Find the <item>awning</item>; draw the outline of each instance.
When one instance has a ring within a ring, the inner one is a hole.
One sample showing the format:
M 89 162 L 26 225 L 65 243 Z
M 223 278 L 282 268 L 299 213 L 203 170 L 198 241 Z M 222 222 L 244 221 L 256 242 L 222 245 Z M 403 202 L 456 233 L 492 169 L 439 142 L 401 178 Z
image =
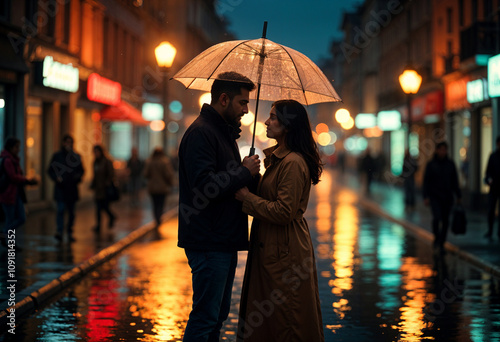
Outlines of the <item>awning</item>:
M 12 33 L 8 36 L 2 35 L 0 33 L 0 51 L 3 51 L 0 55 L 0 69 L 10 70 L 24 74 L 29 73 L 30 70 L 24 61 L 19 55 L 19 53 L 24 47 L 24 41 L 22 41 L 22 37 L 16 36 L 18 35 Z
M 140 125 L 144 126 L 149 125 L 150 122 L 143 119 L 140 111 L 125 101 L 121 101 L 120 103 L 115 106 L 106 106 L 100 111 L 101 120 L 110 121 L 131 121 L 135 125 Z

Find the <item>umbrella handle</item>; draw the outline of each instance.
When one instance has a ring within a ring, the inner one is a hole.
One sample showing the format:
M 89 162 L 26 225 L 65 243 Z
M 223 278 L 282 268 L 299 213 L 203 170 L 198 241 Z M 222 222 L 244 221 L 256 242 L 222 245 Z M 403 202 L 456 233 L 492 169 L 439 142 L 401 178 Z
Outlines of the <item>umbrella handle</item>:
M 250 157 L 254 155 L 255 155 L 255 148 L 253 147 L 250 148 L 249 157 Z

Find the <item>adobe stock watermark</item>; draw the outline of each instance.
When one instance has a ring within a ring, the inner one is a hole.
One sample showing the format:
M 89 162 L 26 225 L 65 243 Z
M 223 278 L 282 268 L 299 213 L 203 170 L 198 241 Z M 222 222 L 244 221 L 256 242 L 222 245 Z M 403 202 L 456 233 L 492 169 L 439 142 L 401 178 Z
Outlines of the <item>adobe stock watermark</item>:
M 354 54 L 358 54 L 371 43 L 371 39 L 380 34 L 382 28 L 387 27 L 395 15 L 401 13 L 404 9 L 399 0 L 389 0 L 386 5 L 387 9 L 383 9 L 377 12 L 373 10 L 369 12 L 372 19 L 365 24 L 363 29 L 356 26 L 354 29 L 355 34 L 352 42 L 354 46 L 344 41 L 340 47 L 347 62 L 350 63 L 351 59 L 350 57 Z
M 442 282 L 445 286 L 433 301 L 427 305 L 427 306 L 424 310 L 424 318 L 429 322 L 434 322 L 437 316 L 443 314 L 446 309 L 447 305 L 451 304 L 457 300 L 462 299 L 464 295 L 465 285 L 459 284 L 456 278 L 453 284 L 447 279 Z
M 220 15 L 224 15 L 225 13 L 234 11 L 234 9 L 243 3 L 243 0 L 218 0 L 216 4 L 216 12 Z
M 32 18 L 28 18 L 25 16 L 21 17 L 22 25 L 21 31 L 23 36 L 10 32 L 8 34 L 8 38 L 17 55 L 18 55 L 29 39 L 36 36 L 38 33 L 38 27 L 43 27 L 49 24 L 49 18 L 55 18 L 61 5 L 68 5 L 72 0 L 57 0 L 53 1 L 36 1 L 40 9 L 34 13 Z

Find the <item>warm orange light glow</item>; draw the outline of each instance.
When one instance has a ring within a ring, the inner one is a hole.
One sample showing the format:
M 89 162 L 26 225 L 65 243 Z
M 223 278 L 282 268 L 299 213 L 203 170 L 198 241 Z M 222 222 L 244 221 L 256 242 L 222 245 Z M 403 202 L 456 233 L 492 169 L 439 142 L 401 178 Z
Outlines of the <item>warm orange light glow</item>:
M 94 112 L 93 114 L 92 112 L 91 119 L 92 121 L 96 122 L 100 121 L 101 117 L 99 113 L 98 112 Z
M 211 93 L 207 92 L 207 93 L 202 94 L 199 99 L 199 103 L 201 109 L 206 102 L 206 104 L 210 104 L 211 102 Z
M 322 146 L 326 146 L 330 144 L 331 140 L 331 136 L 328 132 L 323 132 L 318 135 L 318 143 Z
M 157 132 L 164 130 L 165 126 L 165 122 L 162 120 L 153 120 L 152 122 L 151 120 L 150 126 L 149 124 L 151 130 Z
M 345 122 L 341 123 L 341 127 L 345 130 L 349 130 L 353 128 L 354 126 L 354 119 L 351 117 L 349 117 Z
M 341 124 L 344 123 L 345 123 L 349 120 L 350 116 L 350 112 L 346 109 L 342 108 L 336 111 L 335 116 L 336 121 Z
M 364 129 L 363 132 L 364 136 L 367 138 L 379 137 L 383 135 L 383 131 L 379 129 L 376 125 L 375 127 Z
M 255 130 L 255 135 L 259 136 L 263 134 L 266 134 L 266 128 L 265 124 L 261 122 L 257 122 Z M 250 125 L 250 131 L 253 135 L 254 131 L 254 126 L 252 125 Z
M 422 82 L 422 76 L 421 76 L 414 70 L 410 69 L 406 69 L 399 77 L 399 81 L 401 86 L 403 90 L 406 94 L 416 94 L 418 91 Z
M 325 123 L 321 123 L 316 126 L 316 130 L 317 134 L 321 134 L 322 133 L 330 131 L 329 130 L 329 128 Z
M 29 137 L 26 141 L 26 146 L 29 148 L 33 147 L 35 142 L 34 138 L 33 137 Z
M 165 68 L 169 68 L 172 66 L 176 53 L 176 49 L 173 45 L 168 42 L 164 41 L 159 45 L 155 48 L 155 54 L 157 62 L 157 64 L 161 67 Z
M 248 126 L 254 122 L 255 116 L 252 112 L 249 111 L 248 113 L 243 116 L 241 120 L 241 124 L 245 126 Z

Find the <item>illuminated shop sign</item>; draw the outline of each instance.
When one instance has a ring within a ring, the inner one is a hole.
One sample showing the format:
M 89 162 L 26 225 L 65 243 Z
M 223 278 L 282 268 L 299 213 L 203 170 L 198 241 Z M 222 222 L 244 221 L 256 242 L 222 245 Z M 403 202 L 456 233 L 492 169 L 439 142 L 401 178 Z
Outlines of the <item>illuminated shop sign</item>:
M 488 87 L 489 97 L 500 97 L 500 54 L 489 58 L 488 63 Z
M 143 119 L 150 121 L 159 120 L 163 120 L 163 114 L 164 110 L 163 105 L 157 103 L 153 103 L 147 102 L 143 104 L 142 109 L 142 115 Z
M 370 113 L 360 113 L 356 115 L 355 120 L 355 124 L 358 129 L 363 129 L 372 128 L 376 126 L 377 124 L 377 119 L 375 115 Z
M 377 118 L 377 126 L 383 131 L 390 131 L 399 130 L 401 127 L 401 115 L 399 111 L 395 110 L 392 110 L 388 111 L 382 111 L 378 113 Z
M 488 99 L 487 84 L 487 80 L 485 79 L 476 79 L 478 80 L 471 81 L 467 83 L 467 99 L 469 103 L 476 103 L 484 101 Z
M 42 83 L 44 86 L 61 90 L 74 93 L 78 91 L 79 85 L 79 69 L 74 67 L 70 64 L 63 64 L 53 60 L 53 56 L 46 56 L 43 62 L 42 69 Z
M 101 76 L 96 73 L 93 73 L 89 75 L 87 82 L 87 96 L 89 100 L 106 104 L 113 105 L 120 103 L 121 99 L 121 84 L 113 81 Z

